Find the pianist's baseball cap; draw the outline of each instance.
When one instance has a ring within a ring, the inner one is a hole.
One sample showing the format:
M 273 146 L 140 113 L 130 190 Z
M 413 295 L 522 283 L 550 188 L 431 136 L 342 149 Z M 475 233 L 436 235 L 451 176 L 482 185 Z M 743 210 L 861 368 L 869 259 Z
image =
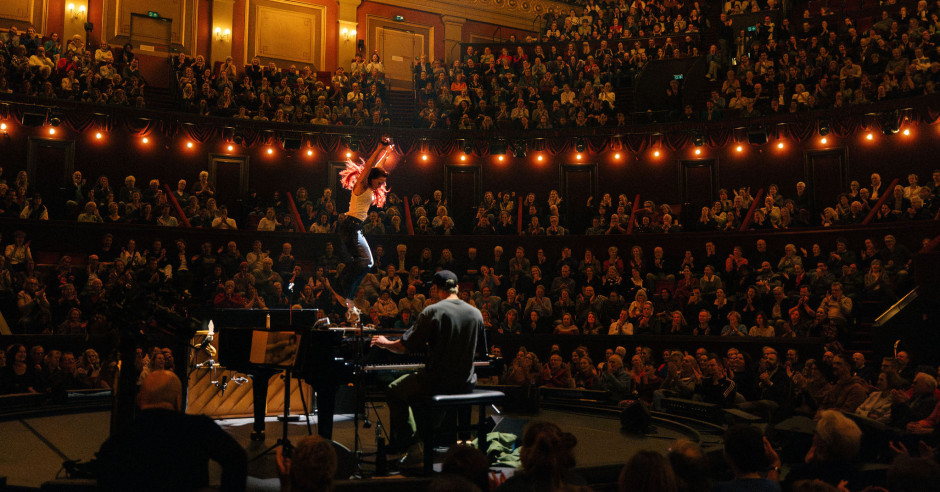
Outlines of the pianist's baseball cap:
M 452 271 L 446 270 L 440 270 L 433 275 L 431 282 L 431 284 L 439 287 L 443 287 L 447 289 L 451 289 L 457 286 L 459 282 L 457 276 Z

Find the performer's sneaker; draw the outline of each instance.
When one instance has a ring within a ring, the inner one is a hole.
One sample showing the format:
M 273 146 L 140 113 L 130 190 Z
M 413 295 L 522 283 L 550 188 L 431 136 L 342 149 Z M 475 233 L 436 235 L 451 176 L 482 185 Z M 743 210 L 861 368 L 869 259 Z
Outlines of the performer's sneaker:
M 359 323 L 361 315 L 361 311 L 354 306 L 347 309 L 346 318 L 347 322 L 351 325 L 355 325 Z
M 398 462 L 399 468 L 419 468 L 423 466 L 424 462 L 423 447 L 421 443 L 415 443 L 410 446 Z

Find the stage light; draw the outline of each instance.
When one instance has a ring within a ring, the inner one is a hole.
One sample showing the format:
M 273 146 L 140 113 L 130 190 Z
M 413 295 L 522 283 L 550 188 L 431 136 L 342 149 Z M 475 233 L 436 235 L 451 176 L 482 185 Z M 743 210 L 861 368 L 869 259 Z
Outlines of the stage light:
M 466 154 L 471 154 L 472 152 L 472 145 L 470 141 L 468 140 L 463 140 L 462 143 L 462 149 L 465 155 Z
M 347 159 L 352 157 L 352 153 L 351 152 L 347 152 L 345 155 Z
M 619 160 L 621 158 L 621 154 L 616 152 L 614 156 L 615 160 Z
M 186 146 L 191 149 L 192 147 L 193 149 L 193 144 L 190 140 L 190 142 L 187 142 Z
M 743 150 L 743 146 L 739 145 L 738 145 L 735 150 L 738 152 L 742 152 Z
M 537 157 L 537 161 L 540 162 L 544 161 L 543 160 L 543 156 L 542 155 L 538 155 Z
M 504 155 L 500 155 L 499 154 L 498 159 L 500 162 L 504 161 Z
M 582 158 L 582 153 L 581 155 L 580 153 L 576 155 L 576 159 L 579 160 L 583 159 Z
M 700 155 L 701 153 L 701 149 L 696 148 L 694 152 L 696 155 Z
M 820 141 L 821 144 L 826 145 L 828 143 L 828 139 L 826 137 L 822 137 Z
M 234 149 L 233 145 L 228 145 L 227 147 L 227 151 L 232 152 Z
M 7 124 L 5 123 L 0 123 L 0 131 L 3 131 L 1 132 L 6 133 L 7 131 Z
M 692 142 L 695 147 L 700 147 L 704 145 L 705 143 L 704 135 L 698 132 L 693 132 L 692 137 Z
M 584 138 L 577 138 L 576 141 L 576 151 L 580 153 L 585 151 L 586 147 L 586 143 Z
M 818 131 L 819 135 L 823 137 L 827 136 L 830 132 L 829 122 L 825 121 L 820 121 L 818 124 Z
M 653 156 L 658 158 L 659 156 L 660 158 L 660 152 L 661 151 L 657 150 L 653 152 Z
M 56 131 L 56 129 L 54 128 L 50 128 L 49 130 L 49 134 L 51 135 L 55 135 Z
M 141 141 L 142 141 L 143 144 L 148 144 L 149 142 L 149 138 L 145 137 L 143 137 Z
M 869 133 L 866 135 L 866 139 L 870 141 L 873 140 L 873 134 L 871 133 Z
M 908 129 L 904 129 L 902 133 L 903 135 L 908 136 L 910 135 L 910 130 Z
M 466 155 L 461 155 L 460 158 L 461 161 L 466 161 Z
M 313 152 L 312 150 L 308 150 L 307 152 L 307 156 L 313 156 Z
M 427 154 L 423 154 L 422 156 L 422 160 L 425 161 L 429 160 L 428 159 L 428 155 Z
M 274 151 L 272 150 L 274 149 L 269 147 L 267 150 L 267 154 L 272 155 Z
M 103 136 L 101 132 L 97 132 L 95 135 L 95 138 L 99 140 L 103 138 Z
M 777 145 L 778 150 L 779 149 L 783 149 L 784 148 L 784 144 L 783 142 L 779 142 Z

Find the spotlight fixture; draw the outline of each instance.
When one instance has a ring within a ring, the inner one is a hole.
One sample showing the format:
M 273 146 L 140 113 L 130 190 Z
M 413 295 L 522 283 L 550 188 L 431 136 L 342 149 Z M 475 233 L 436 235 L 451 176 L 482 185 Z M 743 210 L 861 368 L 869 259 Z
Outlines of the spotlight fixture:
M 462 144 L 461 146 L 463 153 L 468 155 L 472 153 L 472 144 L 470 140 L 462 140 Z
M 575 139 L 575 147 L 577 152 L 581 153 L 585 152 L 586 148 L 586 142 L 584 138 L 580 137 Z
M 910 131 L 909 129 L 905 128 L 902 132 L 903 135 L 908 136 L 909 136 L 911 132 Z
M 490 153 L 493 155 L 505 155 L 507 151 L 508 144 L 506 140 L 497 140 L 490 144 Z
M 818 124 L 818 132 L 821 137 L 823 137 L 827 136 L 830 132 L 830 127 L 828 122 L 824 120 L 820 120 Z
M 762 127 L 757 127 L 753 128 L 749 128 L 747 134 L 749 144 L 750 143 L 753 145 L 763 145 L 767 143 L 769 139 L 768 133 L 766 129 Z
M 699 132 L 693 132 L 692 135 L 692 142 L 695 147 L 702 147 L 705 143 L 705 139 L 703 134 Z
M 517 158 L 522 158 L 526 157 L 527 153 L 527 145 L 525 140 L 519 140 L 514 142 L 512 146 L 513 156 Z
M 53 117 L 49 119 L 49 123 L 54 127 L 58 127 L 61 123 L 61 119 L 57 116 L 53 116 Z
M 360 141 L 358 137 L 347 136 L 342 140 L 345 140 L 346 146 L 352 154 L 360 151 L 361 149 Z
M 236 133 L 233 137 L 233 142 L 237 145 L 241 145 L 244 141 L 244 137 L 240 134 Z
M 900 124 L 899 124 L 897 115 L 893 115 L 889 116 L 885 116 L 882 120 L 881 124 L 883 135 L 893 135 L 899 133 L 900 129 Z

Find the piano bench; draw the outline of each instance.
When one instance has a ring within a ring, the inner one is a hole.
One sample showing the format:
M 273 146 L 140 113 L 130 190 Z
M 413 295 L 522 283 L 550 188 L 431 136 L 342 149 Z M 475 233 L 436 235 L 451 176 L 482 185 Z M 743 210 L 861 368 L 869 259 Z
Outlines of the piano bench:
M 491 390 L 475 389 L 471 392 L 459 394 L 441 394 L 432 396 L 429 400 L 420 405 L 420 409 L 425 411 L 432 415 L 440 411 L 455 409 L 459 412 L 458 416 L 462 416 L 466 419 L 462 426 L 458 417 L 458 431 L 472 428 L 470 421 L 472 417 L 471 407 L 478 406 L 478 420 L 476 424 L 476 431 L 478 442 L 478 448 L 485 453 L 488 448 L 488 444 L 486 436 L 486 406 L 502 403 L 505 397 L 504 393 Z M 419 430 L 424 448 L 424 472 L 430 475 L 433 471 L 434 449 L 435 435 L 436 431 L 432 417 L 426 426 L 419 425 Z

